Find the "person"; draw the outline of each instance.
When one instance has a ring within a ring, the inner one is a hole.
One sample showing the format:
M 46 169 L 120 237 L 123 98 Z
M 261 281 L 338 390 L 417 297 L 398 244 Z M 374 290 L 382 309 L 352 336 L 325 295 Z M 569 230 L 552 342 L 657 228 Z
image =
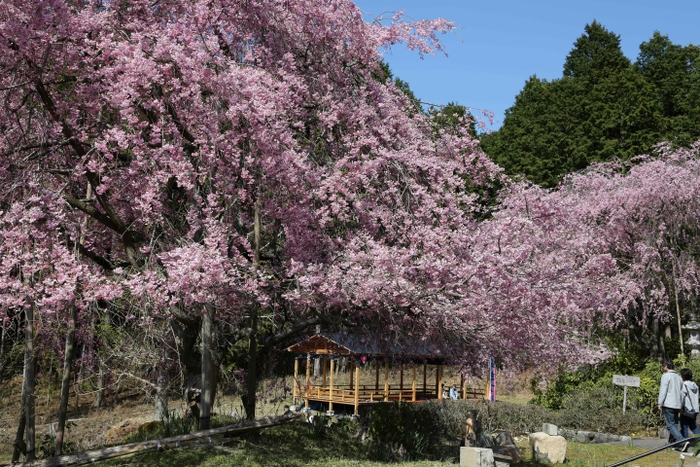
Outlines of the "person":
M 698 412 L 700 412 L 699 401 L 698 387 L 696 383 L 692 381 L 693 376 L 691 369 L 684 368 L 680 372 L 683 383 L 682 408 L 680 417 L 681 435 L 686 439 L 691 431 L 694 434 L 700 434 L 700 430 L 696 424 L 696 417 Z M 692 413 L 697 414 L 694 416 L 687 416 L 686 413 Z
M 452 385 L 452 386 L 449 392 L 449 395 L 451 399 L 456 400 L 459 398 L 458 389 L 457 391 L 456 385 Z
M 684 439 L 681 434 L 678 427 L 679 417 L 679 413 L 682 406 L 682 389 L 683 383 L 680 376 L 674 370 L 674 364 L 671 360 L 663 362 L 663 374 L 661 378 L 658 400 L 658 407 L 663 416 L 667 428 L 669 432 L 669 443 Z

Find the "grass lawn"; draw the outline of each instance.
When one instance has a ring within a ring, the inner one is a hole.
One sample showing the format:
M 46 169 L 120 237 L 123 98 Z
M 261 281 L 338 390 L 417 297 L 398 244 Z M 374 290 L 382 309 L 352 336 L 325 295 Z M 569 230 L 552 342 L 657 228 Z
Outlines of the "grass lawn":
M 445 459 L 395 462 L 380 462 L 372 459 L 372 447 L 353 438 L 351 434 L 330 429 L 322 434 L 314 433 L 304 421 L 288 425 L 270 428 L 224 446 L 191 448 L 162 452 L 150 452 L 97 464 L 111 467 L 133 465 L 156 467 L 184 466 L 191 467 L 219 467 L 236 465 L 258 467 L 282 466 L 287 467 L 312 467 L 316 466 L 345 467 L 361 466 L 376 467 L 404 466 L 409 467 L 448 466 L 458 465 L 458 447 L 454 448 Z M 644 452 L 645 449 L 623 446 L 569 443 L 567 447 L 567 460 L 564 466 L 581 467 L 603 467 Z M 666 450 L 627 465 L 643 467 L 657 467 L 696 466 L 698 461 L 681 463 L 678 452 Z M 525 467 L 543 467 L 547 465 L 532 461 L 526 438 L 519 443 L 526 460 L 519 465 Z

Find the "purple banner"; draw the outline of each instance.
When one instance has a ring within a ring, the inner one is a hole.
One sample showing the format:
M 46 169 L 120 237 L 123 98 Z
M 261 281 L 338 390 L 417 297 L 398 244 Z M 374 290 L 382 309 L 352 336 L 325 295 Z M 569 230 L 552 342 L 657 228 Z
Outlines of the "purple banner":
M 489 401 L 496 401 L 496 367 L 494 358 L 489 358 L 489 375 L 488 398 Z

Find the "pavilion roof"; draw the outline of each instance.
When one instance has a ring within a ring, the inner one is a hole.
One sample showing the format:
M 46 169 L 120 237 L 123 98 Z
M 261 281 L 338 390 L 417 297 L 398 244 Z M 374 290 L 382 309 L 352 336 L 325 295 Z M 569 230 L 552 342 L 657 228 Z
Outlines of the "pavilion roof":
M 314 335 L 287 348 L 287 351 L 298 353 L 360 356 L 377 357 L 397 357 L 431 359 L 445 359 L 450 355 L 437 346 L 431 345 L 424 341 L 420 341 L 409 345 L 385 344 L 376 339 L 370 337 L 344 333 L 325 333 Z

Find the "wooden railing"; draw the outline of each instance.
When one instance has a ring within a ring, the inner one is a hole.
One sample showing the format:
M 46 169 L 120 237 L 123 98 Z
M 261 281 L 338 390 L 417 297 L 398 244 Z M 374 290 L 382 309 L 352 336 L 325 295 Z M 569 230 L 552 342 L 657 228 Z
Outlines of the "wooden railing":
M 347 385 L 334 386 L 332 390 L 327 386 L 315 385 L 309 385 L 302 389 L 303 397 L 309 399 L 324 402 L 330 402 L 353 405 L 358 398 L 358 404 L 363 404 L 386 401 L 399 401 L 410 402 L 427 399 L 435 399 L 435 393 L 416 389 L 415 396 L 411 388 L 390 385 L 387 392 L 383 387 L 378 388 L 374 385 L 359 385 L 359 391 L 357 395 L 355 389 Z M 460 397 L 464 397 L 470 399 L 480 399 L 484 397 L 484 392 L 473 388 L 465 388 L 460 393 Z

